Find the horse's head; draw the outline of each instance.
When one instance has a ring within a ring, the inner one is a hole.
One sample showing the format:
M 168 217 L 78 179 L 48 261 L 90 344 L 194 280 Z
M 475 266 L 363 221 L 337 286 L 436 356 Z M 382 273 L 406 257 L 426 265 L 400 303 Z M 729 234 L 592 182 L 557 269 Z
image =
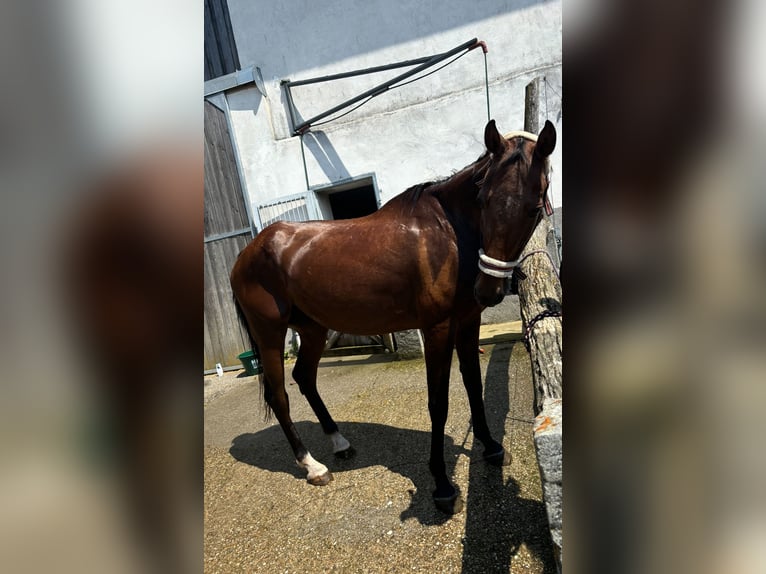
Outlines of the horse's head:
M 510 277 L 523 249 L 531 236 L 541 216 L 546 203 L 546 193 L 548 185 L 548 158 L 556 145 L 556 130 L 548 120 L 537 138 L 530 134 L 515 135 L 507 139 L 500 135 L 492 119 L 485 128 L 485 144 L 489 153 L 485 162 L 481 162 L 477 172 L 479 188 L 478 199 L 481 211 L 480 228 L 482 237 L 479 264 L 480 272 L 474 287 L 475 298 L 483 306 L 493 306 L 501 302 L 504 296 L 503 279 Z

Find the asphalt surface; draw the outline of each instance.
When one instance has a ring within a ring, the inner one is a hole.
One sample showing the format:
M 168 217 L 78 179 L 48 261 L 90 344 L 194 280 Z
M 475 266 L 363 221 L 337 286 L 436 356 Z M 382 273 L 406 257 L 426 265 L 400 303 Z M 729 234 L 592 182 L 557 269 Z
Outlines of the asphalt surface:
M 328 466 L 335 477 L 326 487 L 313 487 L 306 482 L 276 421 L 264 422 L 259 382 L 240 371 L 205 378 L 205 573 L 421 572 L 434 573 L 555 573 L 555 569 L 532 438 L 533 392 L 528 354 L 520 341 L 487 345 L 480 361 L 485 376 L 485 401 L 490 430 L 513 456 L 511 466 L 496 469 L 482 461 L 480 444 L 474 445 L 467 400 L 454 359 L 445 445 L 448 473 L 464 497 L 465 509 L 451 518 L 435 509 L 430 495 L 434 485 L 427 467 L 430 435 L 424 361 L 396 361 L 385 355 L 322 359 L 318 380 L 320 392 L 343 433 L 358 453 L 350 460 L 335 460 L 329 442 L 295 384 L 288 384 L 292 417 L 302 438 L 314 457 Z

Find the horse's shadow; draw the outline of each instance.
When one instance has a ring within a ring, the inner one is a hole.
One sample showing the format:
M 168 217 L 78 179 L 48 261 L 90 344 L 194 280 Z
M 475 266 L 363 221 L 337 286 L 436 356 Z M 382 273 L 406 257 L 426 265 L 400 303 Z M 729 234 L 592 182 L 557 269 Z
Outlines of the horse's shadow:
M 466 524 L 463 540 L 462 574 L 486 573 L 488 556 L 498 570 L 508 572 L 513 558 L 523 544 L 543 565 L 543 571 L 548 574 L 556 571 L 544 503 L 523 497 L 519 483 L 513 478 L 504 479 L 503 470 L 487 464 L 482 458 L 483 446 L 476 444 L 469 450 L 445 434 L 444 449 L 447 475 L 453 478 L 458 455 L 464 454 L 470 457 L 468 482 L 464 492 Z M 296 423 L 296 428 L 313 455 L 329 467 L 332 472 L 341 472 L 380 465 L 410 480 L 415 487 L 408 489 L 411 504 L 400 515 L 401 522 L 413 517 L 425 525 L 439 525 L 451 520 L 449 516 L 437 510 L 431 495 L 434 485 L 428 466 L 431 431 L 418 431 L 371 423 L 339 421 L 340 430 L 356 449 L 356 455 L 348 460 L 336 459 L 332 454 L 329 440 L 324 436 L 318 423 L 301 421 Z M 288 474 L 301 481 L 305 480 L 304 472 L 297 467 L 280 426 L 274 425 L 259 432 L 239 435 L 234 440 L 229 452 L 237 460 L 268 471 Z M 503 429 L 510 402 L 509 365 L 514 344 L 500 344 L 493 349 L 486 375 L 485 399 L 488 421 L 492 429 Z M 531 433 L 531 421 L 518 420 L 521 425 Z M 508 446 L 511 441 L 501 435 L 496 436 Z
M 412 517 L 426 525 L 443 524 L 451 518 L 435 508 L 431 494 L 434 487 L 433 480 L 428 469 L 428 459 L 430 448 L 430 432 L 398 428 L 380 424 L 338 421 L 343 434 L 353 446 L 356 452 L 352 458 L 346 459 L 337 458 L 332 454 L 329 440 L 323 435 L 319 424 L 305 421 L 295 423 L 296 429 L 313 455 L 335 473 L 381 465 L 409 479 L 415 487 L 407 490 L 411 498 L 410 505 L 400 516 L 402 521 Z M 305 473 L 295 463 L 279 426 L 275 425 L 258 432 L 242 434 L 234 439 L 229 453 L 238 461 L 272 472 L 285 473 L 305 481 Z M 445 434 L 445 461 L 448 477 L 453 475 L 457 457 L 469 452 Z

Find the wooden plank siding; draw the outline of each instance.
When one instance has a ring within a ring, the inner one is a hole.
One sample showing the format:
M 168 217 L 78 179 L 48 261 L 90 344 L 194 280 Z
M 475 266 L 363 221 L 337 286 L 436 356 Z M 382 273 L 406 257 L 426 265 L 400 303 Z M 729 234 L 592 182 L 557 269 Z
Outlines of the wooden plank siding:
M 205 81 L 239 70 L 240 66 L 229 14 L 228 6 L 226 0 L 204 0 L 204 24 L 205 62 L 204 77 Z
M 250 349 L 249 337 L 240 324 L 236 314 L 232 293 L 229 283 L 229 273 L 237 256 L 250 240 L 250 236 L 242 235 L 210 242 L 205 245 L 204 264 L 204 287 L 205 291 L 204 302 L 205 309 L 204 318 L 204 338 L 205 370 L 214 368 L 216 363 L 220 363 L 224 366 L 235 366 L 241 364 L 237 356 L 244 351 Z
M 249 227 L 247 211 L 241 187 L 227 123 L 224 112 L 205 101 L 205 173 L 204 177 L 205 193 L 204 233 L 206 237 Z
M 226 366 L 239 365 L 237 355 L 250 348 L 246 332 L 240 325 L 236 314 L 229 282 L 229 273 L 239 253 L 252 238 L 245 200 L 242 192 L 225 113 L 206 101 L 204 106 L 205 164 L 205 202 L 204 225 L 205 240 L 204 260 L 204 370 L 214 369 L 216 362 Z M 238 233 L 229 237 L 217 238 L 219 235 Z

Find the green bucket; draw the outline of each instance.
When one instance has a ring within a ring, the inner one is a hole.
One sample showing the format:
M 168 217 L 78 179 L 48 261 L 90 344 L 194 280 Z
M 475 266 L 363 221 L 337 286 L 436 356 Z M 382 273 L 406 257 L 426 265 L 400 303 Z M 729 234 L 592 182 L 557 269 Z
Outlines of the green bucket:
M 242 364 L 248 376 L 254 376 L 263 372 L 262 366 L 259 361 L 254 352 L 251 350 L 238 355 L 238 357 Z

